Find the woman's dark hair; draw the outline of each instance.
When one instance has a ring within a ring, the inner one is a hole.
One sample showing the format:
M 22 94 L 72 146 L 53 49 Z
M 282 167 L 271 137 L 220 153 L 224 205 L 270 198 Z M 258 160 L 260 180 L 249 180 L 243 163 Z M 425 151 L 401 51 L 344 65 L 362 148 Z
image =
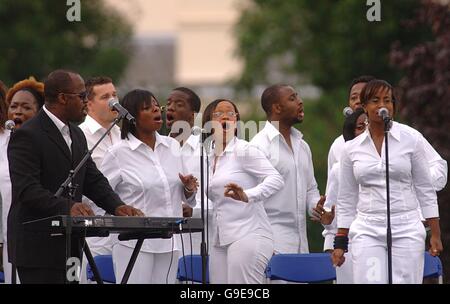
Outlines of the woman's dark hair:
M 357 121 L 359 117 L 365 113 L 364 109 L 360 108 L 357 108 L 354 112 L 345 119 L 343 127 L 343 136 L 345 141 L 347 141 L 351 140 L 355 138 L 355 130 L 357 125 Z
M 387 82 L 388 81 L 377 79 L 375 79 L 368 82 L 361 91 L 360 96 L 360 100 L 363 105 L 367 104 L 367 102 L 373 98 L 378 91 L 382 90 L 386 90 L 391 91 L 394 111 L 394 115 L 396 111 L 396 104 L 397 100 L 395 96 L 393 87 Z
M 139 113 L 143 107 L 147 105 L 151 105 L 153 97 L 157 101 L 156 97 L 149 91 L 140 89 L 136 89 L 127 93 L 123 98 L 120 103 L 131 115 L 137 119 Z M 121 139 L 128 139 L 128 134 L 130 133 L 136 136 L 136 125 L 132 123 L 125 119 L 122 123 L 121 134 Z
M 220 102 L 228 102 L 232 104 L 237 115 L 236 118 L 237 121 L 240 121 L 240 115 L 237 107 L 231 100 L 225 99 L 217 99 L 208 104 L 203 113 L 202 122 L 202 127 L 205 128 L 206 124 L 212 120 L 212 115 L 215 109 Z M 211 132 L 209 132 L 205 136 L 209 136 L 213 133 L 212 130 L 206 130 Z M 238 131 L 236 128 L 235 133 L 236 137 L 238 135 Z

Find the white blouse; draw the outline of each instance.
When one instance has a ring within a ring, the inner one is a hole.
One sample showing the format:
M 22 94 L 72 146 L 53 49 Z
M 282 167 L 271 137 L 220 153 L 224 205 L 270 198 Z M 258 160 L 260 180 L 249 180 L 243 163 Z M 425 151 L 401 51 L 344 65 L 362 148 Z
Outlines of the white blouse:
M 2 200 L 2 214 L 1 223 L 2 233 L 0 239 L 3 237 L 3 241 L 6 242 L 7 226 L 7 218 L 11 204 L 11 194 L 12 196 L 11 182 L 9 172 L 9 164 L 7 156 L 7 149 L 10 137 L 10 131 L 4 130 L 2 133 L 0 130 L 0 193 Z
M 149 147 L 129 133 L 129 140 L 123 140 L 109 149 L 105 155 L 101 168 L 102 172 L 108 179 L 112 187 L 124 202 L 142 211 L 148 217 L 182 217 L 182 200 L 195 207 L 195 193 L 187 200 L 184 195 L 184 187 L 178 175 L 180 173 L 184 175 L 190 173 L 185 171 L 180 154 L 180 147 L 178 142 L 172 138 L 156 134 L 156 141 L 154 151 Z M 179 242 L 179 236 L 176 235 L 173 249 L 171 239 L 149 239 L 145 240 L 141 250 L 146 252 L 157 253 L 163 253 L 181 249 Z M 121 244 L 134 248 L 137 241 L 126 241 Z
M 263 205 L 263 200 L 271 196 L 283 187 L 284 183 L 282 177 L 273 167 L 261 151 L 244 140 L 234 138 L 227 145 L 224 151 L 217 159 L 214 173 L 214 151 L 211 152 L 210 161 L 210 179 L 209 198 L 213 203 L 213 215 L 215 223 L 213 237 L 213 245 L 223 246 L 237 241 L 250 233 L 257 233 L 268 238 L 272 239 L 272 233 L 269 221 Z M 235 183 L 242 187 L 248 198 L 248 203 L 232 199 L 224 196 L 225 185 L 229 183 Z
M 368 130 L 351 141 L 346 142 L 342 153 L 339 180 L 339 191 L 337 205 L 337 224 L 339 228 L 349 228 L 357 212 L 368 215 L 374 215 L 382 217 L 386 216 L 385 152 L 385 146 L 383 141 L 381 157 L 378 153 Z M 433 187 L 428 163 L 426 159 L 422 135 L 414 129 L 403 124 L 394 122 L 388 135 L 389 147 L 389 166 L 391 214 L 401 213 L 418 209 L 418 201 L 425 218 L 439 217 L 436 193 Z

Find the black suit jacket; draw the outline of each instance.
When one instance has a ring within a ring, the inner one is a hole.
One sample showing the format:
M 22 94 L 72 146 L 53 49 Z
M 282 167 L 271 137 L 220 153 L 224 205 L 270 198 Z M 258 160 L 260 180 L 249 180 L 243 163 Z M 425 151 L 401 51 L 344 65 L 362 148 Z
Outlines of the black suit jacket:
M 72 154 L 61 133 L 45 112 L 41 110 L 37 115 L 26 123 L 11 136 L 8 148 L 8 155 L 11 181 L 12 185 L 12 203 L 8 217 L 8 250 L 10 262 L 23 267 L 31 267 L 65 269 L 65 240 L 64 236 L 52 237 L 45 233 L 25 230 L 22 223 L 29 221 L 57 215 L 67 214 L 68 206 L 67 196 L 56 198 L 54 194 L 67 177 L 70 170 L 75 168 L 81 160 L 88 148 L 83 132 L 75 124 L 69 124 L 72 142 Z M 94 161 L 90 158 L 74 178 L 74 183 L 78 185 L 75 196 L 75 201 L 80 202 L 83 194 L 100 206 L 112 215 L 118 206 L 123 204 L 118 195 L 114 193 L 107 180 L 97 168 Z

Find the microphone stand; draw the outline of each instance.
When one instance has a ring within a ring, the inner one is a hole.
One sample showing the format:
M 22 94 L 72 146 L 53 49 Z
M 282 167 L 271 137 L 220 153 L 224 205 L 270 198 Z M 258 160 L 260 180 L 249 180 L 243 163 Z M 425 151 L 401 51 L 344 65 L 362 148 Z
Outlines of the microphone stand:
M 388 117 L 384 119 L 384 127 L 385 149 L 385 153 L 386 175 L 386 180 L 387 214 L 387 233 L 386 235 L 388 259 L 388 284 L 392 284 L 392 236 L 391 227 L 390 193 L 389 170 L 389 163 L 388 140 L 388 134 L 392 124 L 391 119 Z
M 203 133 L 200 133 L 200 150 L 201 148 L 200 157 L 200 180 L 201 202 L 201 216 L 203 228 L 201 235 L 201 241 L 200 250 L 202 262 L 202 284 L 206 284 L 207 257 L 207 249 L 205 241 L 205 217 L 204 210 L 205 212 L 204 191 L 204 152 L 205 148 L 204 146 L 205 142 L 203 137 Z
M 66 179 L 60 186 L 54 196 L 57 198 L 61 197 L 62 194 L 67 191 L 68 195 L 67 202 L 66 232 L 66 280 L 68 280 L 67 274 L 69 270 L 69 266 L 67 262 L 71 256 L 71 241 L 72 227 L 71 206 L 71 202 L 73 202 L 75 198 L 75 194 L 76 190 L 79 185 L 73 184 L 73 180 L 76 175 L 92 154 L 95 149 L 111 130 L 124 116 L 119 114 L 114 120 L 114 121 L 91 149 L 87 151 L 82 160 L 78 164 L 75 169 L 69 171 L 68 177 Z M 99 273 L 94 262 L 93 264 L 90 263 L 93 271 L 97 278 L 100 278 Z M 88 258 L 92 258 L 89 249 L 87 249 L 88 253 L 86 254 Z

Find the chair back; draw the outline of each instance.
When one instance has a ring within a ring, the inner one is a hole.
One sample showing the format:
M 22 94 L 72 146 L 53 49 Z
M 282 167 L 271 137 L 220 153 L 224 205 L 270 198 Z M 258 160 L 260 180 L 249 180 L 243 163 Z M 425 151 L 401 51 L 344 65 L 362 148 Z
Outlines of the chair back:
M 442 283 L 443 279 L 443 268 L 442 263 L 439 257 L 435 256 L 432 256 L 427 250 L 424 255 L 424 271 L 423 278 L 437 278 L 439 279 L 439 283 Z
M 266 277 L 270 280 L 282 280 L 291 282 L 306 283 L 314 283 L 318 282 L 331 281 L 336 279 L 336 271 L 332 264 L 331 257 L 329 253 L 310 253 L 308 254 L 277 254 L 272 257 L 266 269 Z
M 111 283 L 116 283 L 116 280 L 114 272 L 113 264 L 112 255 L 99 255 L 94 257 L 94 261 L 99 271 L 101 277 L 104 282 Z M 95 281 L 94 275 L 92 270 L 89 264 L 87 266 L 87 279 L 91 281 Z
M 202 283 L 202 259 L 201 255 L 187 255 L 180 257 L 178 263 L 177 280 L 182 282 L 189 281 L 193 282 Z M 206 279 L 206 283 L 209 283 L 209 275 L 208 258 L 207 256 Z

